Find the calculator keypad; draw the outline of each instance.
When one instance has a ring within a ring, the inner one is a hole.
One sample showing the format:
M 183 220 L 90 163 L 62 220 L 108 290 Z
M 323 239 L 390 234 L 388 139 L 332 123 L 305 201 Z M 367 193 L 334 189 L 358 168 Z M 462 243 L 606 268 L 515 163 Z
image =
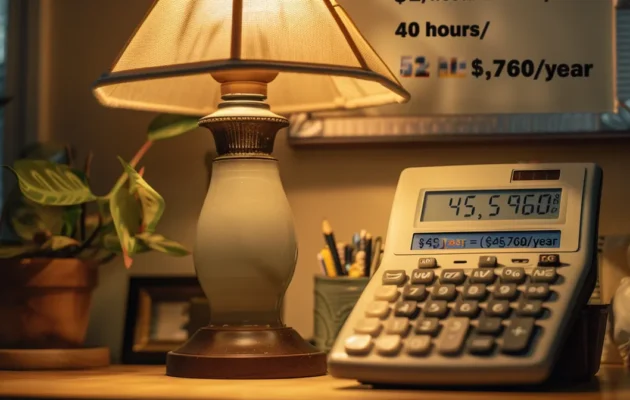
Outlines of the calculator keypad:
M 468 270 L 454 268 L 434 271 L 437 261 L 431 258 L 423 259 L 418 268 L 408 273 L 403 270 L 388 270 L 383 273 L 382 285 L 375 290 L 374 297 L 364 310 L 364 318 L 354 325 L 354 334 L 346 340 L 346 350 L 349 355 L 364 356 L 373 352 L 390 357 L 403 353 L 415 357 L 425 357 L 435 352 L 445 356 L 455 356 L 464 352 L 479 357 L 497 353 L 512 355 L 523 354 L 529 350 L 536 327 L 536 319 L 545 315 L 545 302 L 553 298 L 553 286 L 559 284 L 556 268 L 536 267 L 529 273 L 522 267 L 503 267 L 496 270 L 496 259 L 491 256 L 482 256 L 479 262 L 479 268 Z

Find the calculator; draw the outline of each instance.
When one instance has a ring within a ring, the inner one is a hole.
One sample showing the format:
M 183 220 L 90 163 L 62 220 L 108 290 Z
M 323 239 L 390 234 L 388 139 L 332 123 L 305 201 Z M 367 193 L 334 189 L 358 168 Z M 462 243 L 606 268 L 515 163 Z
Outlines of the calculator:
M 492 385 L 541 383 L 548 379 L 579 314 L 586 305 L 597 280 L 597 235 L 602 172 L 594 163 L 477 165 L 412 168 L 402 171 L 393 202 L 383 259 L 340 332 L 328 358 L 329 373 L 335 377 L 355 379 L 364 383 L 412 385 Z

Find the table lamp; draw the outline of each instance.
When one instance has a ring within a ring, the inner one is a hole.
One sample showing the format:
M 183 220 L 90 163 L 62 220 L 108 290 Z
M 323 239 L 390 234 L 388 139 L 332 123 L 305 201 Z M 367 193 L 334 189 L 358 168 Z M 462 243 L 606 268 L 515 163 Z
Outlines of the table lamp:
M 407 101 L 410 97 L 335 0 L 158 0 L 153 5 L 108 73 L 97 80 L 94 90 L 96 98 L 105 106 L 179 114 L 206 115 L 198 123 L 212 131 L 218 155 L 213 164 L 210 186 L 199 218 L 193 256 L 197 276 L 210 304 L 210 324 L 195 334 L 180 348 L 167 354 L 167 375 L 192 378 L 284 378 L 322 375 L 326 373 L 326 358 L 292 329 L 282 324 L 281 303 L 294 272 L 298 254 L 292 214 L 280 179 L 277 161 L 271 155 L 277 131 L 288 126 L 288 119 L 271 111 L 282 113 L 347 109 Z

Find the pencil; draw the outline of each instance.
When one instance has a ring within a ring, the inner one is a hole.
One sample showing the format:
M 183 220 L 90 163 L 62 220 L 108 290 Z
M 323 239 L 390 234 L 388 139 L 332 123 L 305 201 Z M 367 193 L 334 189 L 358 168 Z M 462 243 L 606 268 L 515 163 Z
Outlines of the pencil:
M 333 258 L 329 249 L 328 248 L 324 248 L 320 253 L 324 262 L 328 277 L 333 277 L 337 276 L 336 270 L 334 266 Z
M 360 233 L 359 238 L 360 236 L 359 246 L 358 250 L 365 250 L 366 248 L 366 239 L 367 231 L 365 230 L 361 230 Z
M 328 272 L 326 268 L 326 263 L 325 265 L 324 259 L 321 253 L 318 253 L 317 256 L 318 264 L 320 265 L 322 272 L 324 276 L 328 276 Z
M 365 276 L 370 276 L 370 270 L 372 259 L 372 235 L 368 232 L 365 237 L 365 251 L 366 255 L 365 268 Z
M 349 271 L 353 262 L 353 250 L 351 246 L 347 245 L 344 250 L 345 250 L 345 263 L 346 271 Z
M 345 270 L 341 264 L 340 258 L 338 253 L 334 236 L 330 223 L 325 219 L 322 224 L 322 229 L 324 236 L 326 242 L 332 256 L 333 261 L 337 276 L 341 276 L 346 275 Z
M 345 266 L 347 262 L 345 256 L 346 256 L 345 249 L 345 243 L 339 242 L 335 244 L 337 245 L 336 246 L 337 252 L 339 256 L 342 267 L 346 267 Z

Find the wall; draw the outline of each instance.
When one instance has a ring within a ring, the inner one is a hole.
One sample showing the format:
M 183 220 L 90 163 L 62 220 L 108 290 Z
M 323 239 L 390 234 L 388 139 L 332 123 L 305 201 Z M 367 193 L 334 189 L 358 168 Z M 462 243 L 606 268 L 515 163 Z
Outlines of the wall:
M 312 332 L 312 276 L 319 271 L 314 257 L 323 244 L 320 229 L 323 216 L 331 221 L 339 238 L 348 239 L 355 230 L 364 228 L 375 234 L 385 234 L 391 204 L 400 170 L 410 166 L 514 162 L 522 160 L 555 161 L 595 161 L 604 168 L 605 176 L 601 223 L 601 231 L 606 234 L 627 232 L 630 225 L 630 207 L 626 207 L 630 189 L 627 178 L 630 171 L 630 141 L 573 141 L 542 143 L 445 144 L 423 144 L 396 147 L 378 146 L 361 148 L 295 149 L 288 147 L 284 132 L 277 140 L 276 155 L 281 163 L 281 174 L 294 212 L 300 246 L 300 255 L 297 269 L 286 299 L 286 322 L 295 327 L 306 337 Z M 90 149 L 94 150 L 93 178 L 96 192 L 103 193 L 109 189 L 121 171 L 116 154 L 129 159 L 143 142 L 143 133 L 153 115 L 122 110 L 107 109 L 97 104 L 90 91 L 91 83 L 111 64 L 152 0 L 55 0 L 41 0 L 51 2 L 43 15 L 48 31 L 49 48 L 42 51 L 43 61 L 51 68 L 47 75 L 45 97 L 40 103 L 40 124 L 52 139 L 75 144 L 84 154 Z M 147 180 L 165 197 L 168 207 L 160 228 L 163 233 L 189 245 L 193 243 L 196 219 L 205 195 L 207 179 L 204 157 L 214 147 L 210 135 L 202 129 L 188 135 L 155 145 L 144 161 Z M 102 267 L 100 287 L 96 295 L 89 335 L 91 343 L 109 344 L 115 353 L 119 352 L 123 325 L 128 273 L 119 260 Z M 152 254 L 140 256 L 129 273 L 141 275 L 169 275 L 194 274 L 191 258 L 177 259 Z

